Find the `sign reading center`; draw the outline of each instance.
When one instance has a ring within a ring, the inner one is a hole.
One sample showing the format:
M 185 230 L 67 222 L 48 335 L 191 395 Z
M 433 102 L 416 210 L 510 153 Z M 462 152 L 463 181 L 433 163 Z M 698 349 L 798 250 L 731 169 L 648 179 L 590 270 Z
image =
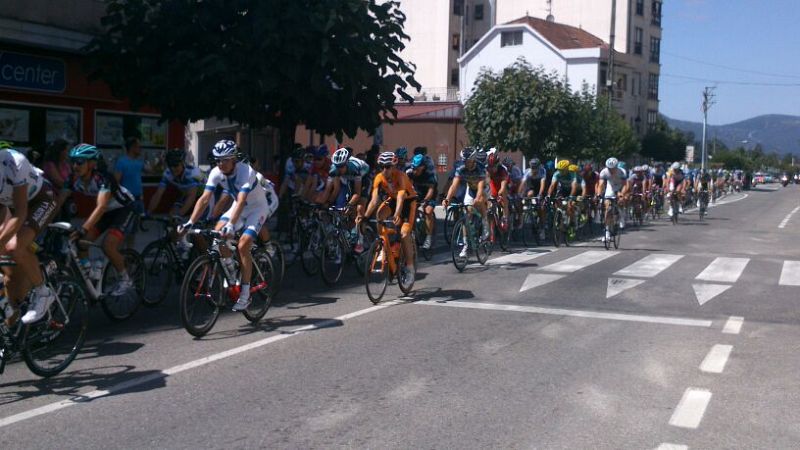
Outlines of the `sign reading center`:
M 59 59 L 31 55 L 11 52 L 0 52 L 0 87 L 4 88 L 15 89 L 33 90 L 59 93 L 64 91 L 66 83 L 65 63 Z

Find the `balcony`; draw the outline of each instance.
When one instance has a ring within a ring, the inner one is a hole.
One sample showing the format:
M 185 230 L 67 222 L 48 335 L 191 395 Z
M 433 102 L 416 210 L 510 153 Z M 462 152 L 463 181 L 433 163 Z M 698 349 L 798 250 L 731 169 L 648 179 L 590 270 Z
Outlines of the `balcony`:
M 423 88 L 420 92 L 412 95 L 414 97 L 414 101 L 423 102 L 457 102 L 461 100 L 460 92 L 458 88 Z

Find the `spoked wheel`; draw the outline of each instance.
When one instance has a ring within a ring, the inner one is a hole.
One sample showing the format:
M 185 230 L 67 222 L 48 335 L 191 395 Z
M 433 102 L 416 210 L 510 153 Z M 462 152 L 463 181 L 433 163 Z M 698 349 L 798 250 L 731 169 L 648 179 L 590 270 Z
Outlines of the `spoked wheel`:
M 463 249 L 468 246 L 468 239 L 465 235 L 465 221 L 461 218 L 452 227 L 452 241 L 450 246 L 453 264 L 459 272 L 463 272 L 467 265 L 469 252 Z
M 275 292 L 271 285 L 272 281 L 276 275 L 273 266 L 271 256 L 265 251 L 261 250 L 253 253 L 253 267 L 250 291 L 251 291 L 251 303 L 243 312 L 244 316 L 252 323 L 257 323 L 264 317 L 271 305 L 273 297 Z
M 368 296 L 370 300 L 373 304 L 378 304 L 384 296 L 389 280 L 389 266 L 387 261 L 389 249 L 384 250 L 383 240 L 379 238 L 373 241 L 367 252 L 367 261 L 365 267 L 365 285 Z
M 320 251 L 320 269 L 323 281 L 329 286 L 336 284 L 341 277 L 343 270 L 346 253 L 345 245 L 338 232 L 332 231 L 325 236 Z
M 566 243 L 565 238 L 564 226 L 563 221 L 563 216 L 560 211 L 556 211 L 553 216 L 552 237 L 552 242 L 555 247 L 559 247 L 562 242 Z
M 270 284 L 273 295 L 277 294 L 281 286 L 285 275 L 286 267 L 286 255 L 281 245 L 271 240 L 264 245 L 264 249 L 268 256 L 269 256 L 273 271 L 273 278 L 270 282 Z
M 169 250 L 168 245 L 162 241 L 155 241 L 146 246 L 142 253 L 142 258 L 147 276 L 148 282 L 144 289 L 144 294 L 142 300 L 143 304 L 150 307 L 158 305 L 166 299 L 172 288 L 176 269 L 178 263 L 174 259 L 172 254 Z
M 25 345 L 22 355 L 27 366 L 34 374 L 44 377 L 54 376 L 66 369 L 75 358 L 82 348 L 85 339 L 88 322 L 88 303 L 85 293 L 80 285 L 67 279 L 60 279 L 50 284 L 56 296 L 56 300 L 49 306 L 49 313 L 40 321 L 25 327 L 23 341 Z
M 321 250 L 324 238 L 318 224 L 306 233 L 304 233 L 301 242 L 302 253 L 301 254 L 301 261 L 304 272 L 309 276 L 313 276 L 317 274 L 319 270 L 320 262 Z
M 671 206 L 672 204 L 672 211 L 673 213 L 671 219 L 673 225 L 677 225 L 678 221 L 679 209 L 678 204 L 676 201 L 672 201 Z
M 180 315 L 183 326 L 190 334 L 196 337 L 202 337 L 213 327 L 220 313 L 221 308 L 225 303 L 225 297 L 226 293 L 223 284 L 222 268 L 207 255 L 203 255 L 194 261 L 189 267 L 181 285 L 180 304 Z
M 285 267 L 288 268 L 292 266 L 297 260 L 301 258 L 303 248 L 302 243 L 303 243 L 302 234 L 302 225 L 299 219 L 295 218 L 292 222 L 291 229 L 286 237 L 285 246 Z
M 451 245 L 452 237 L 452 231 L 454 227 L 455 223 L 454 218 L 454 209 L 447 207 L 446 210 L 442 228 L 443 236 L 444 240 L 449 247 Z
M 523 217 L 522 229 L 521 231 L 523 244 L 527 247 L 541 245 L 539 237 L 538 224 L 538 216 L 535 214 L 530 212 L 526 212 Z
M 353 256 L 356 270 L 360 276 L 364 276 L 369 254 L 369 246 L 377 237 L 374 229 L 368 226 L 364 225 L 362 234 L 360 238 L 362 245 L 361 253 L 357 254 L 354 251 Z
M 412 291 L 415 279 L 417 263 L 416 264 L 416 247 L 412 246 L 412 250 L 415 254 L 411 255 L 406 255 L 401 244 L 400 258 L 398 258 L 398 272 L 397 276 L 398 286 L 404 295 L 408 296 Z M 412 266 L 414 280 L 406 273 L 409 269 L 405 266 L 409 256 L 412 261 Z
M 510 235 L 509 223 L 506 224 L 505 229 L 503 226 L 502 219 L 498 220 L 500 221 L 494 220 L 495 234 L 495 238 L 498 242 L 500 246 L 503 251 L 509 251 Z
M 618 222 L 614 224 L 614 225 L 612 237 L 613 237 L 613 245 L 615 249 L 618 249 L 620 244 L 621 237 L 622 231 L 619 226 Z
M 107 264 L 102 276 L 103 296 L 101 303 L 104 312 L 112 321 L 121 321 L 129 319 L 138 309 L 141 303 L 146 284 L 146 269 L 139 254 L 131 249 L 125 249 L 120 252 L 124 259 L 126 269 L 133 283 L 133 288 L 116 296 L 114 291 L 121 279 L 118 273 L 111 263 Z

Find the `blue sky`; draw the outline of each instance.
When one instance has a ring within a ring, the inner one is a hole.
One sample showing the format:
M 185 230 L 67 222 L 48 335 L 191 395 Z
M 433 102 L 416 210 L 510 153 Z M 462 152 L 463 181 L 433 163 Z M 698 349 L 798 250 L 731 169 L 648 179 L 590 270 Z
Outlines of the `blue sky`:
M 683 120 L 702 121 L 700 105 L 702 89 L 714 82 L 693 80 L 680 77 L 692 77 L 718 81 L 716 104 L 709 112 L 709 124 L 726 124 L 769 113 L 800 115 L 800 0 L 666 0 L 663 4 L 663 32 L 661 50 L 660 111 L 670 117 Z M 731 81 L 749 83 L 795 84 L 795 86 L 757 86 L 726 83 Z

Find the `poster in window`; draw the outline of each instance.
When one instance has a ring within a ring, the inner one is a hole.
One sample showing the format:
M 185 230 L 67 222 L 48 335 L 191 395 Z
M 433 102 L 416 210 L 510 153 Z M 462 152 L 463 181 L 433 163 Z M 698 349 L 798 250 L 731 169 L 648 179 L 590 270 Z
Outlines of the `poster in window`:
M 96 144 L 106 146 L 120 146 L 124 145 L 124 117 L 119 115 L 99 114 L 96 117 Z
M 15 143 L 25 142 L 29 142 L 30 115 L 28 110 L 5 108 L 0 108 L 0 139 L 11 141 Z
M 159 119 L 150 117 L 142 117 L 139 127 L 139 130 L 141 138 L 140 142 L 143 147 L 166 147 L 167 122 L 163 122 L 159 124 Z
M 58 139 L 62 139 L 72 144 L 78 143 L 80 134 L 80 116 L 79 112 L 74 111 L 58 111 L 48 110 L 46 113 L 46 142 L 51 143 Z

